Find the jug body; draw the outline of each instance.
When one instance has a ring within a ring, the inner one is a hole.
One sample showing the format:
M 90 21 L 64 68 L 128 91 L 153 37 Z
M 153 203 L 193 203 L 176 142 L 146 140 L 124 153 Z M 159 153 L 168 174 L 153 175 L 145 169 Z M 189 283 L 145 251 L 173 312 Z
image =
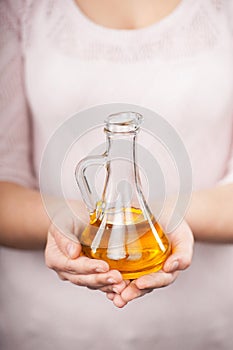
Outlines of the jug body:
M 124 112 L 109 116 L 105 123 L 105 130 L 107 137 L 106 150 L 103 155 L 95 157 L 88 157 L 79 162 L 76 171 L 76 178 L 82 195 L 90 214 L 90 222 L 79 237 L 83 253 L 90 258 L 105 260 L 109 264 L 110 268 L 119 270 L 122 274 L 124 279 L 134 279 L 146 274 L 160 270 L 169 254 L 171 248 L 167 237 L 151 212 L 145 199 L 142 191 L 138 167 L 136 160 L 136 140 L 140 125 L 142 121 L 142 116 L 133 112 Z M 100 196 L 95 189 L 94 183 L 95 169 L 94 165 L 104 166 L 106 175 L 102 193 Z

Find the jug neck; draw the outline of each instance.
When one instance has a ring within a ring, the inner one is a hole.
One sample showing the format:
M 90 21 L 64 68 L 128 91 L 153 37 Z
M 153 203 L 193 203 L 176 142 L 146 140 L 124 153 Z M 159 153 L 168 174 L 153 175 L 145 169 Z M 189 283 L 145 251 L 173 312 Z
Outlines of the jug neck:
M 107 147 L 106 151 L 107 157 L 109 161 L 112 159 L 123 158 L 128 160 L 134 163 L 135 162 L 136 152 L 136 138 L 137 134 L 138 133 L 135 132 L 131 133 L 124 134 L 112 133 L 107 133 Z
M 139 208 L 140 204 L 138 198 L 140 181 L 137 164 L 136 163 L 136 139 L 137 133 L 133 132 L 125 134 L 115 133 L 107 134 L 106 165 L 107 175 L 103 193 L 102 202 L 105 203 L 106 208 L 116 208 L 121 211 L 125 208 L 131 208 L 129 207 Z

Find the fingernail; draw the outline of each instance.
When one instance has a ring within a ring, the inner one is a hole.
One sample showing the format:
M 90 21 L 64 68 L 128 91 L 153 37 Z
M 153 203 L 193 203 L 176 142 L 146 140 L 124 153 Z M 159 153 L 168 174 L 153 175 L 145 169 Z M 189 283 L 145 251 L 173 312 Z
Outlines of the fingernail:
M 111 283 L 116 283 L 116 282 L 113 278 L 109 278 L 108 277 L 107 282 L 113 284 Z
M 139 282 L 136 283 L 137 288 L 142 289 L 146 289 L 147 287 L 150 288 L 144 283 L 139 281 Z
M 113 290 L 113 292 L 117 293 L 115 294 L 120 294 L 118 290 L 116 290 L 118 289 L 114 287 Z
M 178 266 L 179 266 L 179 262 L 177 261 L 175 261 L 172 263 L 171 264 L 169 267 L 169 272 L 175 272 L 173 271 L 177 270 Z
M 72 258 L 76 250 L 76 246 L 72 243 L 69 243 L 67 246 L 67 251 L 69 256 Z

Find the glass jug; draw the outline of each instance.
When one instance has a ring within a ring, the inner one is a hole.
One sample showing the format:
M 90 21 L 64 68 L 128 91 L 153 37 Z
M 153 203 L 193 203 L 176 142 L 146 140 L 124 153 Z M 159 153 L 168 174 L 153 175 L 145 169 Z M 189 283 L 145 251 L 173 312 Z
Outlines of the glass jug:
M 90 222 L 79 237 L 83 254 L 90 258 L 100 259 L 104 260 L 109 264 L 110 268 L 119 270 L 125 279 L 134 279 L 146 274 L 157 271 L 162 268 L 163 264 L 170 252 L 170 245 L 167 237 L 151 212 L 142 192 L 139 171 L 136 161 L 136 140 L 143 118 L 139 113 L 131 112 L 124 112 L 110 115 L 105 121 L 106 151 L 100 156 L 89 156 L 80 161 L 76 168 L 76 178 L 82 197 L 90 214 Z M 105 169 L 105 179 L 102 194 L 98 196 L 95 186 L 96 169 L 102 165 Z

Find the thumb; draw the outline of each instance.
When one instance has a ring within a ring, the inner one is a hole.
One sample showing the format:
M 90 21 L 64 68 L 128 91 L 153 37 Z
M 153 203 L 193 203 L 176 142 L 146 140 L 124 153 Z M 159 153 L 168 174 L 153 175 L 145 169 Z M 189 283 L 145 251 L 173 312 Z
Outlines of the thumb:
M 53 237 L 57 245 L 61 252 L 69 258 L 74 259 L 80 256 L 82 248 L 80 243 L 77 241 L 75 241 L 66 237 L 54 224 L 52 224 L 49 230 L 50 233 Z
M 192 232 L 190 228 L 184 220 L 172 233 L 169 233 L 172 249 L 172 253 L 167 259 L 163 267 L 163 270 L 168 273 L 173 272 L 177 270 L 183 270 L 189 267 L 191 263 L 192 259 L 193 251 L 194 240 Z

